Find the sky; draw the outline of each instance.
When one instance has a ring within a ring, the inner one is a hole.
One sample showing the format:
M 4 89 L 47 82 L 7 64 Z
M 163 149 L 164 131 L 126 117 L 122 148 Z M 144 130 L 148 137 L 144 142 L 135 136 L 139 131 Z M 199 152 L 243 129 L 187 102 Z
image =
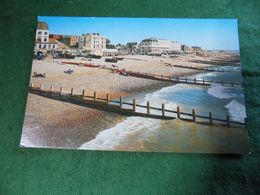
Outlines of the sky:
M 215 50 L 239 50 L 237 19 L 181 19 L 159 18 L 123 18 L 101 17 L 61 17 L 39 16 L 37 21 L 43 21 L 47 23 L 51 34 L 76 35 L 80 35 L 84 33 L 99 33 L 109 39 L 113 45 L 118 43 L 125 44 L 128 42 L 141 42 L 143 39 L 153 37 L 171 40 L 172 41 L 177 41 L 189 46 L 199 46 L 204 49 Z

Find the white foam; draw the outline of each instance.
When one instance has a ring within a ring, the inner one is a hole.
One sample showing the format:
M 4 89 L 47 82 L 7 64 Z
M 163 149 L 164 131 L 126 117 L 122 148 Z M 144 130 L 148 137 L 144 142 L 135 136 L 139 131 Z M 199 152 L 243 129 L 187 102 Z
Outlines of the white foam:
M 181 88 L 178 89 L 174 88 L 171 86 L 172 87 L 167 87 L 163 88 L 160 90 L 151 94 L 146 94 L 145 98 L 143 99 L 146 101 L 148 101 L 154 105 L 152 106 L 160 107 L 163 102 L 166 106 L 171 106 L 171 107 L 175 106 L 176 108 L 176 104 L 174 104 L 174 103 L 170 101 L 165 99 L 166 96 L 170 93 L 174 93 L 175 91 L 182 90 Z
M 127 119 L 113 127 L 100 132 L 94 139 L 82 145 L 79 149 L 102 150 L 112 150 L 113 148 L 126 140 L 128 135 L 135 133 L 138 133 L 138 139 L 145 139 L 149 136 L 152 131 L 155 131 L 159 128 L 161 121 L 157 119 L 146 118 L 140 117 L 128 117 Z M 182 90 L 187 88 L 187 85 L 177 85 L 163 88 L 160 90 L 153 93 L 146 94 L 144 100 L 141 104 L 145 105 L 148 100 L 151 106 L 156 107 L 160 107 L 165 102 L 165 109 L 176 109 L 177 105 L 172 102 L 165 100 L 164 97 L 167 96 L 167 93 L 171 93 L 174 91 Z M 136 112 L 146 112 L 146 108 L 136 107 Z M 161 111 L 152 111 L 153 115 Z
M 214 85 L 208 89 L 207 92 L 208 94 L 221 99 L 225 99 L 232 98 L 233 96 L 233 95 L 225 91 L 229 88 L 227 87 L 226 87 L 218 85 Z
M 94 139 L 82 145 L 79 149 L 101 150 L 112 150 L 115 146 L 119 145 L 122 141 L 126 139 L 129 134 L 134 133 L 138 133 L 138 139 L 145 139 L 148 135 L 149 137 L 150 132 L 155 130 L 159 128 L 160 124 L 160 120 L 156 119 L 152 119 L 140 117 L 128 117 L 127 119 L 113 127 L 100 132 Z
M 244 118 L 246 118 L 246 113 L 245 106 L 237 101 L 235 100 L 233 100 L 224 107 L 227 108 L 231 116 L 231 119 L 235 121 L 237 121 L 244 122 Z
M 161 120 L 148 118 L 138 117 L 128 117 L 127 119 L 113 127 L 99 132 L 97 136 L 92 140 L 82 145 L 79 149 L 100 150 L 113 150 L 117 146 L 121 144 L 128 143 L 133 135 L 135 136 L 135 141 L 148 139 L 152 132 L 155 133 L 159 130 L 161 124 Z M 170 109 L 174 110 L 177 106 L 175 102 L 171 102 L 167 97 L 171 94 L 181 92 L 179 91 L 190 89 L 197 86 L 193 86 L 182 84 L 178 84 L 176 85 L 162 88 L 161 90 L 151 93 L 145 95 L 144 100 L 141 104 L 146 106 L 146 102 L 149 101 L 151 106 L 156 107 L 161 107 L 162 103 L 166 104 L 165 105 L 165 109 Z M 245 114 L 245 109 L 242 104 L 234 100 L 225 106 L 229 110 L 232 120 L 244 120 Z M 225 90 L 229 88 L 222 86 L 216 85 L 207 90 L 209 94 L 219 98 L 232 98 L 234 95 L 225 91 Z M 137 112 L 146 112 L 145 108 L 136 107 Z M 151 110 L 152 114 L 156 114 L 158 111 Z
M 166 97 L 172 94 L 176 93 L 193 88 L 200 88 L 196 86 L 194 86 L 183 84 L 177 84 L 172 86 L 162 88 L 162 89 L 151 94 L 147 94 L 144 99 L 146 100 L 144 101 L 149 101 L 154 102 L 159 104 L 157 105 L 161 105 L 161 103 L 170 104 L 168 105 L 173 105 L 177 106 L 174 103 L 168 100 L 167 99 Z
M 152 132 L 156 133 L 160 126 L 162 120 L 156 119 L 146 118 L 140 117 L 136 117 L 128 117 L 127 119 L 113 127 L 100 132 L 94 139 L 82 145 L 79 149 L 102 150 L 112 150 L 116 146 L 120 145 L 120 143 L 125 143 L 133 134 L 137 134 L 136 139 L 141 140 L 145 140 Z M 170 101 L 166 98 L 169 94 L 174 93 L 191 88 L 192 87 L 184 84 L 179 84 L 163 88 L 158 91 L 151 93 L 145 95 L 144 100 L 141 104 L 146 106 L 146 102 L 149 101 L 151 107 L 161 107 L 163 102 L 166 109 L 170 109 L 174 110 L 178 107 L 175 103 Z M 145 113 L 147 108 L 136 107 L 136 111 Z M 161 111 L 151 110 L 151 114 L 160 114 Z
M 208 72 L 206 73 L 197 74 L 195 77 L 195 78 L 200 79 L 206 76 L 207 77 L 216 77 L 217 75 L 217 73 L 213 72 Z

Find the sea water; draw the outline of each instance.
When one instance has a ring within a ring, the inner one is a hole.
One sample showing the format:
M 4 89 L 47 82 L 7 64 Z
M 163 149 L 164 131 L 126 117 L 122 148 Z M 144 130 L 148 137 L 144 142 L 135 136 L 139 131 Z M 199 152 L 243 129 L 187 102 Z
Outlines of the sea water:
M 180 152 L 195 152 L 218 153 L 244 153 L 247 149 L 247 133 L 246 129 L 241 127 L 229 128 L 222 126 L 212 126 L 183 121 L 178 119 L 170 120 L 163 120 L 132 116 L 127 118 L 113 127 L 100 132 L 94 139 L 82 145 L 79 149 L 104 150 L 117 150 L 140 151 Z M 192 108 L 196 109 L 196 114 L 207 116 L 209 112 L 212 112 L 214 118 L 225 119 L 226 115 L 230 115 L 231 120 L 243 123 L 246 116 L 245 110 L 243 88 L 228 87 L 213 83 L 212 85 L 208 87 L 185 84 L 178 84 L 162 88 L 160 90 L 145 94 L 141 99 L 139 98 L 137 103 L 145 105 L 148 100 L 150 102 L 150 106 L 159 107 L 164 103 L 167 110 L 175 110 L 179 106 L 182 112 L 192 113 Z M 240 72 L 227 73 L 212 72 L 194 75 L 193 78 L 203 78 L 207 80 L 241 83 L 242 79 Z M 147 112 L 144 108 L 137 108 L 137 112 Z M 159 114 L 158 111 L 151 110 L 151 114 Z M 171 116 L 177 116 L 172 113 L 165 114 Z M 232 69 L 232 67 L 227 68 Z

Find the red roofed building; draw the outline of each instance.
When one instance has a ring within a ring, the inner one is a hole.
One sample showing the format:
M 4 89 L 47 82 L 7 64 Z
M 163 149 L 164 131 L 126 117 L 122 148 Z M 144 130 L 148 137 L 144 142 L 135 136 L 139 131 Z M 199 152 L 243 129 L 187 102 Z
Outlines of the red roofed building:
M 57 40 L 60 40 L 64 38 L 64 36 L 63 35 L 51 34 L 50 33 L 49 38 L 53 38 Z

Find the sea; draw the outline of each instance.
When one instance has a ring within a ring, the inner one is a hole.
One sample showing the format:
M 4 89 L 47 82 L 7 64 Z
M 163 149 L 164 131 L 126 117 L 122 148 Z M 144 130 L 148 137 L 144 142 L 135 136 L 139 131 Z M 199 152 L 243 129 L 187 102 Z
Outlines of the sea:
M 96 150 L 138 151 L 143 152 L 162 152 L 193 153 L 236 153 L 240 154 L 248 152 L 248 135 L 246 127 L 234 126 L 229 128 L 223 124 L 215 125 L 208 125 L 186 121 L 178 119 L 167 120 L 147 118 L 143 117 L 131 116 L 126 118 L 121 122 L 112 127 L 99 132 L 95 138 L 82 145 L 79 149 Z M 160 108 L 163 102 L 166 110 L 175 110 L 179 105 L 181 112 L 191 113 L 193 108 L 200 115 L 207 116 L 211 111 L 213 118 L 225 119 L 228 114 L 232 121 L 240 122 L 244 122 L 246 115 L 243 87 L 227 87 L 215 82 L 238 83 L 242 83 L 242 78 L 240 70 L 239 72 L 240 67 L 232 66 L 224 66 L 220 69 L 227 70 L 234 70 L 234 72 L 209 72 L 190 76 L 193 78 L 209 80 L 214 80 L 211 86 L 201 86 L 186 84 L 179 84 L 168 86 L 158 90 L 140 93 L 135 96 L 137 104 L 145 105 L 148 100 L 151 106 Z M 131 102 L 133 96 L 125 97 L 124 101 Z M 142 108 L 137 108 L 137 112 L 147 112 Z M 176 117 L 175 113 L 166 113 L 166 115 Z M 156 111 L 151 110 L 151 114 L 157 114 Z

